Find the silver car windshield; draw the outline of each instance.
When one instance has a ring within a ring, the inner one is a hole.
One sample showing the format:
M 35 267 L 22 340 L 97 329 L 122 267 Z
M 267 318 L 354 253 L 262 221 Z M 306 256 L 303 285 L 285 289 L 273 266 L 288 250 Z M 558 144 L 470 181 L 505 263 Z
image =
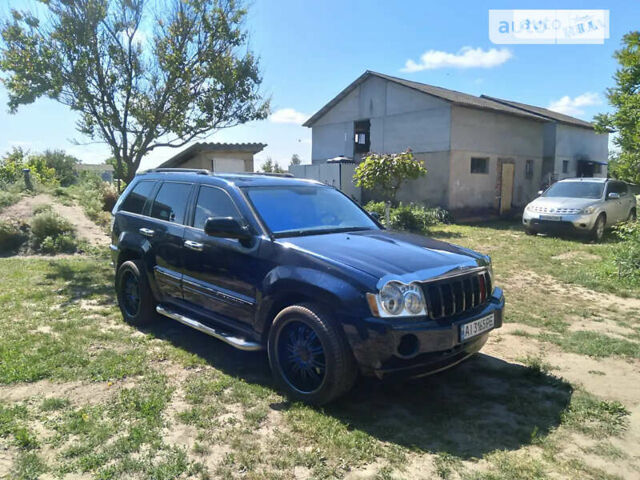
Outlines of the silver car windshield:
M 602 197 L 604 187 L 604 183 L 588 182 L 558 182 L 551 186 L 542 196 L 547 197 L 584 198 L 593 199 L 598 199 Z

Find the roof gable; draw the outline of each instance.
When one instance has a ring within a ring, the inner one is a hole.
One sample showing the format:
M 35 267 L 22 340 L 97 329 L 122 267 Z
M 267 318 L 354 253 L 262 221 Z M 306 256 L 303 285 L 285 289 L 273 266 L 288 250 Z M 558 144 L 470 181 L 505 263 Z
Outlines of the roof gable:
M 191 146 L 167 160 L 158 166 L 161 168 L 169 168 L 176 167 L 201 152 L 248 152 L 254 154 L 260 152 L 268 145 L 260 143 L 206 143 L 197 143 Z
M 344 89 L 336 96 L 305 122 L 303 126 L 310 127 L 314 124 L 331 109 L 362 83 L 369 78 L 373 76 L 380 78 L 431 96 L 439 98 L 453 104 L 504 113 L 527 118 L 538 121 L 548 121 L 546 117 L 533 113 L 527 112 L 522 109 L 500 103 L 483 97 L 479 97 L 464 93 L 418 82 L 415 82 L 367 70 L 353 82 Z

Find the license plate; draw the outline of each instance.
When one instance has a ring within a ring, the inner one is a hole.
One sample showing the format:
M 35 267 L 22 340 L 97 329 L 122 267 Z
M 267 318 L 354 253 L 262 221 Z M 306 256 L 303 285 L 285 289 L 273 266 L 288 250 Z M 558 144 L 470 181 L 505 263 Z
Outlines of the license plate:
M 561 216 L 549 215 L 540 215 L 540 217 L 538 217 L 542 220 L 553 221 L 561 221 L 562 219 L 562 217 Z
M 491 314 L 466 324 L 461 325 L 460 330 L 460 336 L 461 342 L 480 334 L 492 329 L 495 326 L 494 315 L 493 313 Z

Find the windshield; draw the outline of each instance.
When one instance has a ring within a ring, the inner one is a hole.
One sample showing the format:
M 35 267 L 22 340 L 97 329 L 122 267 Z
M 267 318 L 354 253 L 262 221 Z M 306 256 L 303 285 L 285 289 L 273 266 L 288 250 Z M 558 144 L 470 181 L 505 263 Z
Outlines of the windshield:
M 377 229 L 380 228 L 356 204 L 334 188 L 312 185 L 314 186 L 258 187 L 248 187 L 244 189 L 258 213 L 275 236 L 289 236 L 346 231 Z
M 547 197 L 558 197 L 579 198 L 598 199 L 602 197 L 604 187 L 604 183 L 588 182 L 558 182 L 551 186 L 542 196 Z

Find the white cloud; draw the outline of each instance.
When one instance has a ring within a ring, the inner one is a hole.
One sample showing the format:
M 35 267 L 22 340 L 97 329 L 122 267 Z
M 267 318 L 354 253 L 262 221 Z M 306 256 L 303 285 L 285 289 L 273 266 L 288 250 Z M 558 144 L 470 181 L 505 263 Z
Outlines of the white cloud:
M 587 92 L 573 98 L 569 96 L 565 96 L 559 99 L 560 100 L 551 101 L 548 107 L 550 110 L 569 115 L 580 115 L 584 114 L 583 108 L 596 105 L 600 105 L 602 101 L 597 93 L 591 92 Z
M 292 108 L 284 108 L 275 111 L 269 118 L 271 122 L 278 123 L 287 123 L 296 124 L 300 125 L 306 121 L 308 117 L 308 115 L 297 111 Z
M 456 53 L 451 53 L 435 50 L 430 50 L 424 53 L 417 62 L 411 59 L 406 61 L 405 66 L 402 70 L 406 72 L 415 72 L 419 71 L 443 68 L 492 68 L 501 65 L 513 57 L 512 52 L 505 48 L 498 49 L 492 48 L 486 51 L 481 48 L 473 48 L 466 45 Z

